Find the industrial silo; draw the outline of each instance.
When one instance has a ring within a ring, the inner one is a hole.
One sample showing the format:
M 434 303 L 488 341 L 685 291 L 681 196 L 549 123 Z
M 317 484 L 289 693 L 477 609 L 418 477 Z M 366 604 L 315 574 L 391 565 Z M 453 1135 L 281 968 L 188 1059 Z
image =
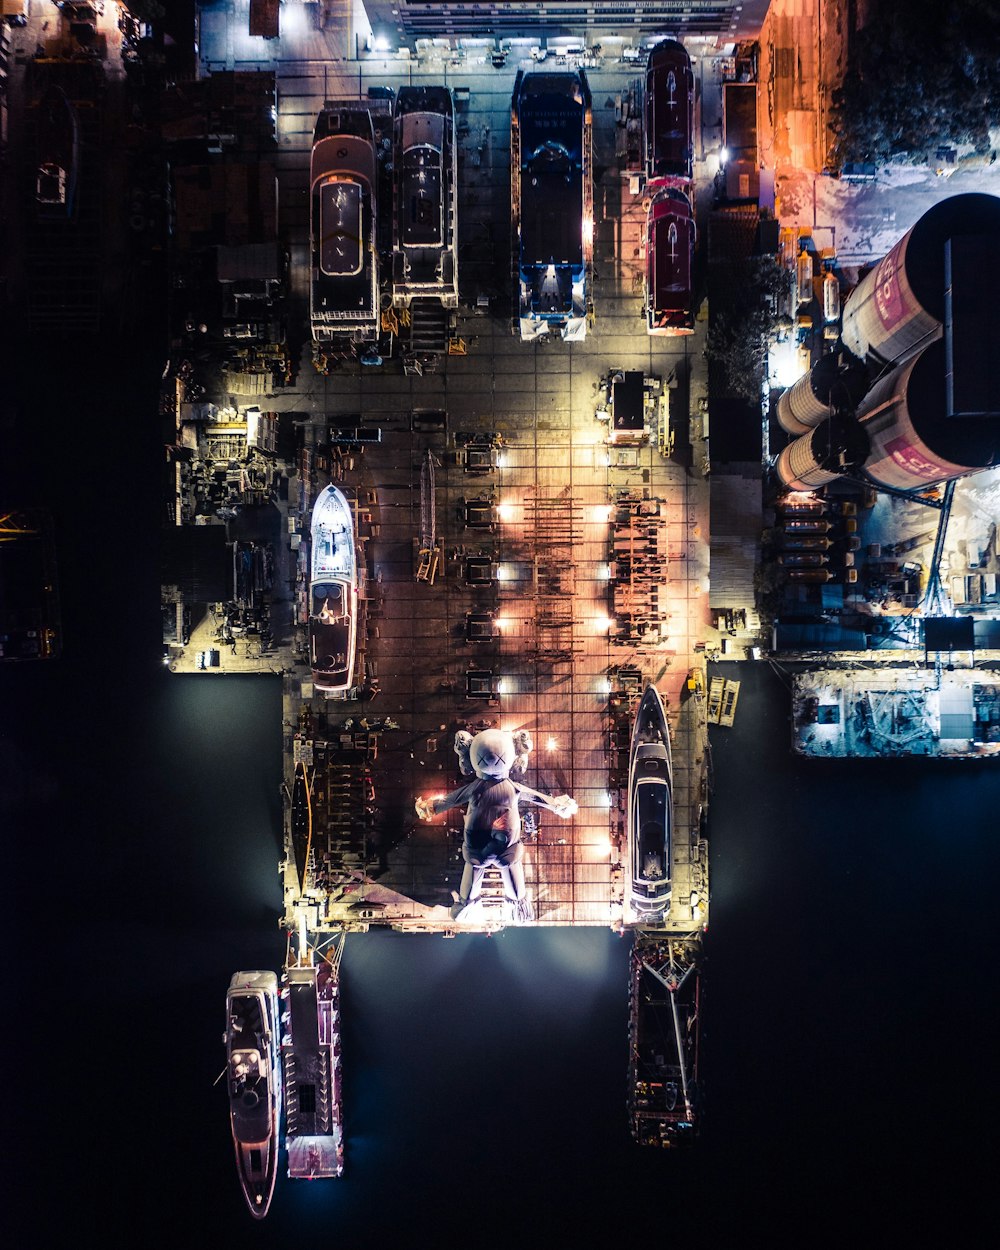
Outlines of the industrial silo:
M 782 484 L 794 490 L 811 490 L 824 486 L 838 477 L 862 464 L 869 450 L 868 439 L 862 427 L 851 417 L 835 414 L 791 443 L 782 451 L 777 463 L 777 472 Z
M 830 414 L 831 402 L 836 400 L 846 407 L 855 406 L 864 394 L 867 386 L 867 371 L 854 360 L 842 368 L 843 353 L 835 352 L 822 357 L 808 374 L 804 375 L 779 397 L 777 405 L 777 420 L 788 433 L 798 435 L 816 427 Z
M 945 249 L 948 239 L 964 236 L 995 236 L 1000 234 L 1000 197 L 970 192 L 943 200 L 927 211 L 851 294 L 844 306 L 841 338 L 845 347 L 862 361 L 870 354 L 883 363 L 898 363 L 941 336 L 946 300 Z
M 903 490 L 919 489 L 989 467 L 1000 459 L 1000 418 L 989 416 L 947 416 L 945 386 L 945 343 L 938 340 L 879 380 L 863 400 L 857 414 L 871 447 L 863 469 L 877 483 Z

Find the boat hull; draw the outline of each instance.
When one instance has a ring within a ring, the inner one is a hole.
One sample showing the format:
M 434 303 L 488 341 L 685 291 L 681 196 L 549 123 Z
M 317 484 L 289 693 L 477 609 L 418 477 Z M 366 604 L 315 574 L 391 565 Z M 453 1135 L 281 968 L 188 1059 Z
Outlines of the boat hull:
M 309 612 L 310 659 L 313 682 L 318 689 L 331 693 L 347 693 L 354 681 L 358 600 L 358 575 L 353 516 L 347 498 L 331 484 L 318 496 L 312 513 Z
M 274 973 L 265 970 L 234 973 L 227 995 L 227 1017 L 224 1037 L 227 1053 L 227 1079 L 230 1107 L 230 1117 L 238 1175 L 245 1200 L 252 1216 L 260 1220 L 267 1214 L 273 1194 L 277 1171 L 278 1139 L 282 1091 L 279 1057 L 278 984 Z
M 625 918 L 627 922 L 658 919 L 669 908 L 671 891 L 673 803 L 672 788 L 672 767 L 669 730 L 662 701 L 654 685 L 649 685 L 643 695 L 636 716 L 630 747 Z
M 312 829 L 311 795 L 309 783 L 304 764 L 300 762 L 296 766 L 292 798 L 291 823 L 291 841 L 298 879 L 300 894 L 304 892 L 306 875 L 311 847 Z

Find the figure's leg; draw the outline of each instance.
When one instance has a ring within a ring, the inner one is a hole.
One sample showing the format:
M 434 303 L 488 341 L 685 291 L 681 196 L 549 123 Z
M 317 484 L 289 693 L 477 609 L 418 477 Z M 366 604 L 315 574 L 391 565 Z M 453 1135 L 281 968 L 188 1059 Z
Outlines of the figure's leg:
M 450 909 L 452 918 L 456 918 L 465 908 L 469 902 L 474 888 L 478 883 L 483 871 L 483 866 L 473 859 L 467 843 L 463 843 L 462 851 L 465 862 L 459 892 L 459 897 Z
M 518 903 L 523 899 L 525 892 L 525 882 L 523 865 L 524 849 L 523 844 L 519 841 L 514 841 L 503 854 L 497 857 L 505 889 L 505 896 Z

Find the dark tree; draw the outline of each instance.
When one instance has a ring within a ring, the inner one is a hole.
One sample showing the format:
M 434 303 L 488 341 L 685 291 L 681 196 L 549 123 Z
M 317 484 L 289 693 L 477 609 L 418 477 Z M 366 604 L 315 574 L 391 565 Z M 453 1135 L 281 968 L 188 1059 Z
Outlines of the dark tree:
M 837 135 L 830 157 L 837 167 L 849 162 L 884 163 L 891 160 L 921 159 L 928 149 L 970 142 L 978 152 L 989 149 L 988 129 L 1000 125 L 1000 0 L 881 0 L 870 7 L 867 25 L 854 36 L 844 83 L 833 95 L 833 114 Z
M 122 0 L 123 4 L 137 21 L 145 22 L 151 24 L 163 18 L 166 13 L 165 5 L 157 0 Z
M 791 273 L 772 256 L 756 257 L 750 267 L 750 284 L 744 293 L 743 300 L 735 303 L 725 311 L 711 318 L 706 344 L 706 355 L 711 363 L 725 370 L 727 384 L 731 393 L 753 404 L 759 404 L 771 339 L 776 327 L 780 310 L 790 290 L 792 279 Z

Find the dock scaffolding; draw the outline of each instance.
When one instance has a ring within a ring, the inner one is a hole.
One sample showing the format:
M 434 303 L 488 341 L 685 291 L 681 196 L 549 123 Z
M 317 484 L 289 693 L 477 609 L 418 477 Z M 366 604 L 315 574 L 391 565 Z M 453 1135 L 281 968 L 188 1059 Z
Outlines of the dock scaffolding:
M 658 643 L 665 632 L 670 615 L 662 610 L 663 586 L 668 580 L 670 560 L 666 545 L 666 516 L 660 500 L 635 498 L 633 493 L 622 492 L 614 504 L 609 561 L 611 596 L 611 611 L 616 627 L 615 640 L 621 643 Z
M 582 507 L 566 490 L 553 491 L 537 488 L 526 492 L 523 502 L 525 540 L 514 549 L 515 558 L 520 555 L 530 566 L 531 577 L 529 599 L 531 606 L 530 627 L 531 633 L 523 652 L 525 658 L 540 664 L 569 663 L 581 650 L 576 641 L 573 605 L 575 596 L 576 568 L 573 553 L 581 539 Z
M 701 932 L 677 938 L 652 937 L 642 932 L 637 933 L 630 961 L 629 1010 L 629 1115 L 632 1134 L 638 1144 L 673 1148 L 694 1140 L 699 1127 L 699 1048 L 701 993 L 700 974 Z

